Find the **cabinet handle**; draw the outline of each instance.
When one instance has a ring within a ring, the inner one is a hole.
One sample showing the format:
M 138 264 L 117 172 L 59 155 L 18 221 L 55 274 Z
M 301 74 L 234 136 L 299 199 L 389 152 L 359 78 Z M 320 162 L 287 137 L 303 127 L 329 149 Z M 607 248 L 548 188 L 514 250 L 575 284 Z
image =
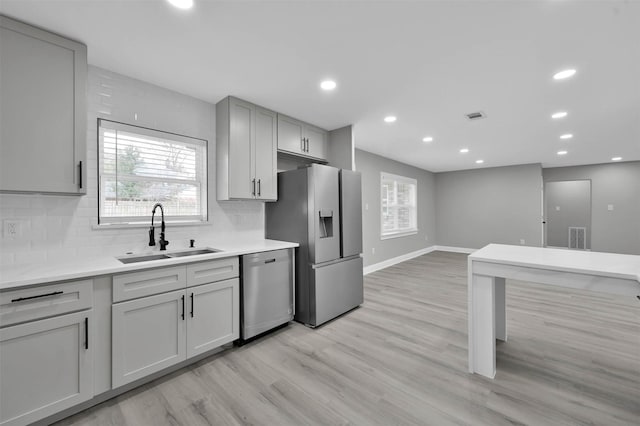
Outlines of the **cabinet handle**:
M 190 296 L 191 300 L 191 309 L 190 314 L 193 319 L 194 315 L 194 293 L 192 292 Z
M 252 179 L 252 196 L 255 196 L 256 192 L 256 179 Z
M 265 264 L 272 263 L 276 262 L 276 259 L 274 258 L 270 259 L 264 261 Z
M 56 295 L 63 294 L 63 291 L 56 291 L 51 293 L 33 296 L 27 297 L 23 297 L 11 300 L 11 303 L 23 301 L 33 299 L 39 298 L 52 296 Z
M 306 152 L 309 152 L 309 139 L 307 138 L 305 138 L 306 146 Z
M 183 294 L 181 298 L 182 304 L 182 312 L 181 316 L 182 320 L 185 320 L 185 295 Z
M 88 317 L 85 317 L 85 349 L 88 350 L 89 348 L 89 344 L 88 321 Z
M 261 196 L 261 179 L 258 179 L 258 196 Z
M 79 167 L 78 165 L 79 171 L 79 188 L 82 189 L 83 187 L 83 162 L 81 161 L 79 161 Z

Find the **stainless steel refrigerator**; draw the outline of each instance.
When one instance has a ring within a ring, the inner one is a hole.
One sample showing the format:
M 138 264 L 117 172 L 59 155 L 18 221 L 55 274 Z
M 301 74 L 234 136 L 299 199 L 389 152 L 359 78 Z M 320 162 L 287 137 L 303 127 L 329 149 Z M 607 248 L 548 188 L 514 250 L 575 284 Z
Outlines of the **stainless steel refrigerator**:
M 295 320 L 312 327 L 320 325 L 360 305 L 363 301 L 362 218 L 361 183 L 360 173 L 317 164 L 313 164 L 302 168 L 278 173 L 278 202 L 266 204 L 266 238 L 298 242 L 300 246 L 296 254 Z

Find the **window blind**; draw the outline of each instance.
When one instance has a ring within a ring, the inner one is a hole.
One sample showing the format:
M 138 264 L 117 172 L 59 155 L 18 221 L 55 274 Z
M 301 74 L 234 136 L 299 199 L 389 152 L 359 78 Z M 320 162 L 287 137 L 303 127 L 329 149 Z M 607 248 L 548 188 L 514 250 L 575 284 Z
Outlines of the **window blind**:
M 206 221 L 207 203 L 206 195 L 207 169 L 207 141 L 135 126 L 99 119 L 99 178 L 100 182 L 99 223 L 137 223 L 149 220 L 153 205 L 158 202 L 163 204 L 166 221 Z
M 398 236 L 409 235 L 417 232 L 417 180 L 409 178 L 382 172 L 381 175 L 381 236 L 383 239 Z

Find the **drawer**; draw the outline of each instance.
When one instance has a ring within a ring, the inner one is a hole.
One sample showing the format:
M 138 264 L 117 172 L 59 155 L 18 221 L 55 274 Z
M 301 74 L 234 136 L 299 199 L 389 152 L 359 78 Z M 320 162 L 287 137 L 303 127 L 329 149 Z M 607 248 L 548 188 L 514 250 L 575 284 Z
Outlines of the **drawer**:
M 88 280 L 77 281 L 52 284 L 9 291 L 0 293 L 0 326 L 2 327 L 14 324 L 48 317 L 91 308 L 93 304 L 93 280 Z
M 237 257 L 230 257 L 232 258 L 219 259 L 187 265 L 187 287 L 214 282 L 233 278 L 239 276 L 239 261 Z
M 113 303 L 180 289 L 186 288 L 186 270 L 184 266 L 171 267 L 155 269 L 138 272 L 116 275 L 113 278 Z

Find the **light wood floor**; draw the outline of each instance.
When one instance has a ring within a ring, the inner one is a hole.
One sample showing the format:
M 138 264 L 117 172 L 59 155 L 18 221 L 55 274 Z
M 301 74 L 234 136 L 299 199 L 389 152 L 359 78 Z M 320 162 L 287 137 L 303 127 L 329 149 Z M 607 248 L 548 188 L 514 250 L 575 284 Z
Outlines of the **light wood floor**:
M 296 323 L 244 347 L 229 350 L 65 420 L 59 425 L 220 425 L 233 424 L 268 425 L 392 425 L 409 424 L 432 425 L 564 425 L 587 424 L 608 425 L 640 425 L 640 302 L 634 299 L 507 281 L 507 296 L 509 341 L 498 345 L 496 380 L 467 374 L 466 255 L 435 252 L 366 276 L 364 306 L 314 331 Z

